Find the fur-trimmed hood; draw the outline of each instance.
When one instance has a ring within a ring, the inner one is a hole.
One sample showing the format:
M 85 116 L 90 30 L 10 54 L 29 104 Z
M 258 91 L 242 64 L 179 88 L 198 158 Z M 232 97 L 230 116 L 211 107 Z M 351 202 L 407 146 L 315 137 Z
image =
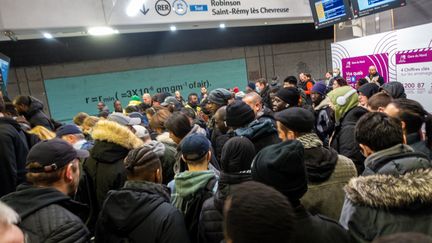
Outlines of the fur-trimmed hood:
M 410 172 L 399 176 L 378 174 L 369 176 L 362 176 L 351 179 L 344 189 L 346 193 L 347 198 L 355 204 L 358 204 L 375 208 L 394 209 L 410 209 L 432 204 L 432 168 L 427 169 L 422 169 Z
M 121 146 L 127 149 L 134 149 L 143 146 L 143 141 L 131 132 L 128 128 L 117 123 L 112 121 L 102 120 L 97 123 L 93 129 L 91 136 L 95 140 L 110 142 Z

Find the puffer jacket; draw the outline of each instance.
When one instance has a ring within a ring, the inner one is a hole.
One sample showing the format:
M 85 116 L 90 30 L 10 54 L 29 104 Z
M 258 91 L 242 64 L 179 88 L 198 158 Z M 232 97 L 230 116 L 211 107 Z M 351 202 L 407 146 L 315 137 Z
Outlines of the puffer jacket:
M 428 146 L 426 142 L 421 139 L 420 134 L 416 133 L 411 133 L 413 134 L 408 134 L 406 140 L 407 138 L 407 144 L 413 148 L 414 150 L 414 151 L 423 153 L 429 157 L 429 159 L 432 159 L 432 151 Z
M 170 204 L 169 194 L 168 189 L 164 186 L 153 183 L 141 181 L 127 181 L 122 189 L 118 191 L 110 191 L 102 209 L 97 224 L 95 237 L 97 242 L 111 242 L 116 243 L 126 239 L 130 242 L 146 242 L 169 243 L 180 242 L 188 243 L 189 239 L 182 214 L 176 208 Z
M 346 198 L 341 215 L 340 222 L 349 232 L 354 242 L 372 242 L 375 238 L 400 232 L 417 232 L 432 236 L 432 189 L 431 185 L 432 177 L 432 171 L 430 168 L 410 171 L 403 175 L 397 175 L 389 174 L 387 175 L 379 174 L 368 176 L 362 176 L 352 179 L 346 187 Z
M 41 242 L 48 243 L 74 243 L 89 242 L 90 236 L 89 232 L 82 220 L 86 220 L 88 210 L 85 206 L 74 201 L 69 197 L 54 188 L 33 187 L 28 185 L 20 185 L 15 192 L 9 194 L 0 199 L 3 202 L 7 204 L 15 210 L 19 215 L 21 219 L 19 226 L 28 236 L 28 242 L 37 243 Z
M 256 120 L 250 123 L 247 127 L 239 128 L 234 131 L 235 136 L 243 136 L 251 140 L 255 147 L 257 153 L 267 146 L 279 143 L 280 141 L 277 130 L 270 118 L 262 121 Z
M 38 126 L 39 125 L 44 127 L 52 131 L 56 130 L 55 129 L 54 125 L 51 121 L 51 120 L 43 111 L 43 103 L 39 100 L 29 95 L 30 99 L 30 105 L 28 111 L 23 114 L 32 127 Z
M 362 116 L 368 112 L 365 108 L 357 106 L 350 110 L 341 118 L 340 123 L 336 125 L 335 130 L 330 140 L 330 146 L 338 152 L 338 153 L 347 157 L 353 161 L 357 169 L 359 175 L 363 172 L 364 168 L 364 156 L 361 154 L 359 145 L 355 139 L 355 127 L 357 122 Z
M 304 160 L 307 172 L 308 180 L 308 190 L 305 195 L 301 198 L 301 203 L 312 215 L 319 214 L 326 216 L 335 220 L 339 220 L 340 214 L 344 201 L 344 193 L 343 188 L 351 178 L 357 176 L 357 172 L 355 166 L 351 160 L 344 156 L 338 155 L 336 151 L 330 148 L 323 147 L 322 142 L 315 133 L 310 133 L 297 138 L 304 145 Z
M 123 161 L 131 149 L 137 148 L 143 145 L 143 142 L 137 137 L 127 128 L 111 121 L 99 121 L 93 129 L 92 136 L 95 142 L 94 146 L 90 152 L 90 157 L 82 164 L 92 180 L 93 190 L 96 196 L 97 202 L 100 208 L 109 190 L 113 190 L 120 189 L 126 180 L 126 173 Z

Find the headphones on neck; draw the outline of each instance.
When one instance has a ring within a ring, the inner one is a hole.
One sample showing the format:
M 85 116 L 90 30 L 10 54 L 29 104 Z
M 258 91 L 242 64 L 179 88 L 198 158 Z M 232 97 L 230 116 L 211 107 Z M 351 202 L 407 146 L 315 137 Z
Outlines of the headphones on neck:
M 336 101 L 337 105 L 342 106 L 343 106 L 347 103 L 347 99 L 355 93 L 358 91 L 354 89 L 353 89 L 351 90 L 344 95 L 342 96 L 337 97 Z

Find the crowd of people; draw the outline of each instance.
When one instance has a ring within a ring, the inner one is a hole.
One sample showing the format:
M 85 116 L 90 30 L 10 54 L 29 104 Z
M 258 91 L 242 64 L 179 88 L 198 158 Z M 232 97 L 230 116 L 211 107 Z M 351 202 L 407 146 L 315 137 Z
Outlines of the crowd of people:
M 185 100 L 180 92 L 133 96 L 125 107 L 120 101 L 113 102 L 113 112 L 102 102 L 97 103 L 97 114 L 78 113 L 71 124 L 62 124 L 43 113 L 43 103 L 32 96 L 0 97 L 0 242 L 175 242 L 188 243 L 319 242 L 432 242 L 432 117 L 419 102 L 407 98 L 402 84 L 398 82 L 385 82 L 372 66 L 368 78 L 358 80 L 354 87 L 341 77 L 339 68 L 327 73 L 327 80 L 317 82 L 307 73 L 271 81 L 260 79 L 242 88 L 217 88 L 211 91 L 202 86 L 200 94 L 190 93 Z

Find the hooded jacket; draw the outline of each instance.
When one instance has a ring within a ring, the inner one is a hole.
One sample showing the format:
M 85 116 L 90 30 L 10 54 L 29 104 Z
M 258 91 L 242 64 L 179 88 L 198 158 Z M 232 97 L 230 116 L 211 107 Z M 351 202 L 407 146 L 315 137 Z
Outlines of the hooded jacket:
M 188 243 L 189 240 L 183 217 L 179 211 L 169 203 L 169 194 L 167 188 L 162 185 L 148 182 L 138 181 L 127 181 L 122 189 L 118 191 L 110 191 L 101 211 L 97 224 L 95 237 L 97 242 L 122 242 L 122 239 L 128 239 L 128 242 L 140 242 L 169 243 L 180 242 Z
M 44 127 L 54 132 L 55 128 L 51 120 L 43 111 L 43 103 L 39 100 L 29 95 L 30 99 L 30 105 L 27 112 L 23 113 L 24 116 L 30 124 L 32 128 L 39 125 Z
M 236 136 L 243 136 L 251 140 L 255 147 L 257 153 L 267 146 L 281 142 L 280 141 L 276 128 L 271 120 L 272 119 L 266 119 L 262 121 L 255 120 L 246 127 L 236 129 L 234 132 Z
M 143 145 L 143 142 L 137 137 L 127 128 L 111 121 L 99 121 L 93 129 L 92 136 L 95 141 L 94 146 L 90 152 L 90 156 L 84 163 L 84 168 L 89 174 L 92 180 L 93 190 L 96 195 L 97 202 L 100 208 L 109 190 L 121 189 L 126 179 L 125 169 L 123 161 L 131 149 L 137 148 Z
M 320 104 L 314 107 L 315 121 L 315 129 L 317 134 L 323 143 L 327 146 L 329 142 L 329 140 L 334 130 L 335 124 L 333 116 L 333 112 L 330 106 L 330 100 L 327 96 L 325 99 L 320 102 Z
M 0 176 L 0 197 L 14 191 L 17 185 L 25 181 L 25 176 L 26 172 L 25 167 L 26 159 L 29 149 L 26 141 L 26 137 L 19 124 L 13 119 L 5 117 L 0 117 L 0 170 L 2 174 Z
M 30 242 L 65 243 L 88 242 L 89 238 L 89 233 L 82 221 L 86 216 L 87 208 L 73 200 L 59 191 L 53 188 L 48 188 L 34 187 L 27 185 L 19 185 L 16 191 L 0 199 L 14 209 L 19 215 L 21 219 L 19 226 L 27 235 Z M 81 219 L 77 216 L 81 216 Z
M 357 172 L 355 166 L 352 161 L 344 156 L 340 155 L 332 148 L 326 148 L 315 134 L 310 133 L 297 138 L 303 145 L 305 149 L 304 154 L 304 160 L 307 172 L 308 182 L 308 190 L 305 195 L 301 198 L 301 203 L 307 210 L 313 214 L 321 214 L 335 220 L 339 220 L 340 214 L 344 200 L 344 193 L 343 188 L 351 178 L 357 176 Z
M 408 145 L 413 148 L 414 151 L 423 153 L 426 155 L 432 160 L 432 149 L 428 147 L 426 141 L 422 140 L 419 133 L 411 133 L 406 136 L 407 142 Z
M 338 152 L 338 153 L 347 157 L 353 161 L 357 169 L 358 174 L 362 173 L 364 169 L 364 156 L 361 154 L 359 145 L 354 138 L 355 131 L 355 127 L 357 122 L 362 116 L 368 112 L 365 108 L 357 106 L 350 110 L 341 118 L 340 123 L 336 125 L 335 130 L 330 141 L 330 146 Z
M 395 82 L 390 82 L 383 85 L 382 88 L 385 91 L 393 98 L 396 99 L 402 98 L 406 98 L 406 95 L 404 87 L 402 83 L 394 81 Z
M 422 169 L 409 172 L 403 175 L 385 175 L 379 174 L 368 176 L 362 176 L 352 179 L 345 188 L 346 194 L 346 198 L 341 217 L 340 222 L 344 227 L 348 229 L 354 242 L 370 242 L 374 239 L 381 236 L 393 234 L 399 232 L 417 232 L 432 236 L 432 189 L 431 185 L 432 177 L 432 169 Z

